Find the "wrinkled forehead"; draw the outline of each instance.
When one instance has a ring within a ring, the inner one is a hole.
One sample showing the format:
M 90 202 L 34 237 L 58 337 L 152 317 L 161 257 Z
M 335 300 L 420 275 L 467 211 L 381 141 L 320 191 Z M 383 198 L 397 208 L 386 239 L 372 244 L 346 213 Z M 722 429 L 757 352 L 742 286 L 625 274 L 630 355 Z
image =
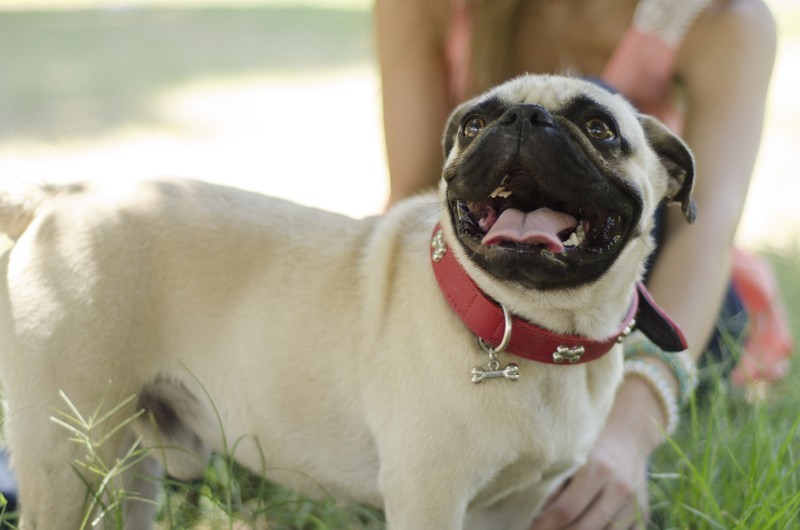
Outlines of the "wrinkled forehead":
M 516 104 L 537 104 L 546 108 L 552 113 L 560 113 L 571 107 L 577 102 L 590 102 L 613 113 L 623 134 L 633 134 L 640 129 L 635 110 L 626 99 L 619 95 L 612 93 L 598 84 L 578 79 L 555 76 L 526 75 L 516 78 L 496 87 L 487 93 L 468 103 L 467 106 L 472 107 L 488 100 L 495 100 L 509 107 Z

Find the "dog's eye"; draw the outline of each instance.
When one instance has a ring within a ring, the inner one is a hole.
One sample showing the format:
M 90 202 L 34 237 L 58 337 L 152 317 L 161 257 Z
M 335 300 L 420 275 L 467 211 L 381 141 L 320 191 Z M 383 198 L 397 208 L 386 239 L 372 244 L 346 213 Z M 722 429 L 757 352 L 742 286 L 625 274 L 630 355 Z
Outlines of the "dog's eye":
M 604 141 L 610 141 L 615 139 L 617 135 L 613 128 L 605 121 L 599 118 L 594 117 L 587 120 L 584 124 L 584 131 L 592 138 Z
M 485 126 L 485 122 L 482 118 L 478 117 L 471 117 L 465 122 L 463 130 L 465 136 L 471 138 L 476 136 Z

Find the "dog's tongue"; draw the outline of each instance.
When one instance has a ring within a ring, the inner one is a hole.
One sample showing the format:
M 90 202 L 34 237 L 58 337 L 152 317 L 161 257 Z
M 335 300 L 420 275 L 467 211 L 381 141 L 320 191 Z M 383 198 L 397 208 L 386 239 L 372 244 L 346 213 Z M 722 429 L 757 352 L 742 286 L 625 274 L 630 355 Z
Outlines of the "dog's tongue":
M 493 245 L 505 242 L 513 242 L 523 244 L 538 244 L 543 245 L 550 251 L 555 253 L 563 251 L 563 245 L 557 234 L 567 229 L 573 228 L 577 225 L 577 221 L 573 216 L 546 208 L 541 208 L 532 212 L 525 212 L 514 209 L 508 209 L 502 212 L 496 221 L 487 232 L 481 242 L 486 245 Z

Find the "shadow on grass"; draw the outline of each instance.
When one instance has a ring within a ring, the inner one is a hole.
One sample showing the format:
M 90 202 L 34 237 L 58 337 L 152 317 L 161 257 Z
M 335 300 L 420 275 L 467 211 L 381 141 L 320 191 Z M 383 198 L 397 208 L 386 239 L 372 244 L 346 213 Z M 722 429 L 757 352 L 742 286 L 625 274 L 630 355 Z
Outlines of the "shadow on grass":
M 161 9 L 0 12 L 0 69 L 3 79 L 0 85 L 0 139 L 33 137 L 40 139 L 98 134 L 121 125 L 158 123 L 158 117 L 151 105 L 155 95 L 184 83 L 205 78 L 340 68 L 369 61 L 372 55 L 370 11 L 352 11 L 286 7 L 258 7 L 254 8 L 181 10 Z

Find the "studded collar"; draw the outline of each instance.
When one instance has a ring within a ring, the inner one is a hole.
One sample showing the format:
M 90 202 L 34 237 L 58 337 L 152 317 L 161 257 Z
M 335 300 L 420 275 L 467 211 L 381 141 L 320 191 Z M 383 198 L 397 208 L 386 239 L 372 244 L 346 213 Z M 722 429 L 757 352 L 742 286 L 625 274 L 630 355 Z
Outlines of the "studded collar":
M 437 223 L 431 245 L 431 260 L 438 284 L 449 305 L 471 332 L 477 336 L 487 349 L 502 350 L 522 358 L 549 364 L 575 364 L 588 362 L 599 358 L 609 352 L 615 344 L 622 341 L 636 326 L 637 311 L 644 310 L 643 316 L 648 328 L 653 323 L 661 326 L 658 330 L 664 337 L 656 337 L 655 343 L 667 351 L 679 351 L 686 348 L 685 340 L 679 329 L 655 304 L 643 284 L 637 284 L 637 295 L 633 297 L 629 310 L 616 332 L 605 340 L 594 340 L 579 336 L 558 334 L 538 326 L 518 317 L 512 317 L 505 308 L 487 296 L 466 273 L 443 240 L 441 228 Z M 644 334 L 651 336 L 644 328 Z

